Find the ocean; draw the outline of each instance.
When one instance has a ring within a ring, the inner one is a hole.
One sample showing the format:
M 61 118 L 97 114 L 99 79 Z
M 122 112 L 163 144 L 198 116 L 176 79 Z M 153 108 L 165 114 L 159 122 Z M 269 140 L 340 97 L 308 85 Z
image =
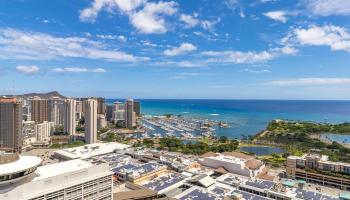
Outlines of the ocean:
M 227 136 L 231 138 L 241 138 L 248 135 L 253 135 L 263 130 L 270 121 L 274 119 L 297 120 L 304 120 L 318 122 L 341 123 L 346 121 L 350 121 L 350 101 L 335 101 L 301 100 L 186 100 L 172 100 L 140 99 L 141 105 L 141 113 L 147 115 L 159 115 L 170 114 L 188 116 L 223 121 L 229 124 L 231 128 L 219 128 L 215 131 L 217 136 Z M 107 99 L 106 103 L 110 104 L 119 99 Z

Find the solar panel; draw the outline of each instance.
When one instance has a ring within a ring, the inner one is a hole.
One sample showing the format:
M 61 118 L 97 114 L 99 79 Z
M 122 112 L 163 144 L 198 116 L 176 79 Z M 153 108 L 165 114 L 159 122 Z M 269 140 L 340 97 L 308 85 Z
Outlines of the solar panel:
M 258 188 L 265 189 L 270 189 L 274 186 L 274 182 L 268 181 L 249 181 L 245 183 L 247 185 Z
M 214 195 L 210 194 L 206 192 L 204 192 L 198 189 L 196 189 L 192 191 L 179 199 L 180 200 L 216 200 L 221 199 L 223 198 L 219 198 Z
M 299 189 L 296 190 L 297 193 L 297 197 L 300 198 L 308 200 L 321 200 L 322 194 L 310 191 L 303 190 Z
M 145 187 L 153 190 L 158 192 L 164 189 L 181 181 L 185 179 L 185 177 L 181 175 L 177 174 L 170 174 L 172 175 L 163 176 L 155 179 L 148 183 L 143 185 Z

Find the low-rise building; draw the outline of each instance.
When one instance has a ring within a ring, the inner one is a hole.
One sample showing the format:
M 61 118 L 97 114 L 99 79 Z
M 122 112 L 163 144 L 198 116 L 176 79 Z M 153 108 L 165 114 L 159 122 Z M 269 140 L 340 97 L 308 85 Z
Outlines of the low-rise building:
M 170 173 L 163 176 L 158 177 L 152 180 L 146 182 L 141 185 L 144 187 L 150 189 L 154 191 L 159 195 L 163 194 L 167 192 L 180 186 L 185 183 L 185 182 L 189 177 L 176 173 Z
M 2 179 L 0 179 L 0 200 L 38 200 L 59 199 L 63 200 L 74 199 L 85 199 L 108 200 L 112 200 L 112 173 L 109 169 L 109 165 L 101 161 L 85 160 L 77 159 L 59 163 L 46 165 L 38 167 L 41 162 L 41 159 L 33 156 L 19 156 L 19 159 L 11 162 L 0 164 L 0 171 Z
M 90 144 L 78 147 L 73 148 L 69 148 L 55 151 L 54 154 L 55 157 L 62 160 L 68 160 L 80 158 L 92 158 L 90 157 L 98 156 L 115 152 L 117 150 L 119 150 L 126 149 L 132 146 L 115 142 L 110 142 L 108 143 L 100 143 Z
M 155 162 L 151 162 L 149 163 L 140 164 L 138 163 L 129 163 L 113 168 L 112 170 L 118 178 L 120 180 L 125 181 L 129 181 L 136 184 L 141 183 L 148 180 L 167 174 L 168 171 L 166 166 L 164 165 L 159 164 Z
M 287 160 L 287 164 L 286 169 L 287 175 L 297 179 L 304 180 L 307 182 L 314 183 L 337 188 L 345 190 L 350 190 L 350 163 L 336 162 L 329 161 L 328 156 L 315 154 L 306 154 L 302 156 L 289 156 Z
M 249 177 L 256 177 L 265 167 L 264 163 L 262 161 L 255 159 L 255 157 L 247 155 L 242 153 L 236 152 L 226 152 L 221 154 L 217 153 L 213 153 L 212 152 L 204 154 L 199 160 L 199 164 L 216 169 L 221 168 L 223 168 L 228 172 Z

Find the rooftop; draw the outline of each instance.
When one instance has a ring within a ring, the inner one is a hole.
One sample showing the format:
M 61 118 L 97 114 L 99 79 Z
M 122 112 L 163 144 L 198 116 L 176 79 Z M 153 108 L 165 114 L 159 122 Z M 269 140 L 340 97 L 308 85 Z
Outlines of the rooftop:
M 6 163 L 4 164 L 0 164 L 0 175 L 3 175 L 10 174 L 26 170 L 31 168 L 36 167 L 40 165 L 42 161 L 41 158 L 34 156 L 19 156 L 19 159 L 18 159 L 13 162 Z
M 257 188 L 264 189 L 271 189 L 274 185 L 275 183 L 271 181 L 259 180 L 255 180 L 257 181 L 249 181 L 245 182 L 245 186 L 246 185 Z
M 144 184 L 142 185 L 147 188 L 158 192 L 167 188 L 171 186 L 184 180 L 185 180 L 186 177 L 180 174 L 175 173 L 171 174 L 159 177 L 151 181 Z
M 166 166 L 153 162 L 149 162 L 151 163 L 140 164 L 136 163 L 128 163 L 126 164 L 112 169 L 113 172 L 118 173 L 130 173 L 134 177 L 142 176 L 142 175 L 159 169 Z
M 217 195 L 211 194 L 209 193 L 204 190 L 200 189 L 201 188 L 197 188 L 193 187 L 195 188 L 189 191 L 190 192 L 185 191 L 184 193 L 180 194 L 180 197 L 176 199 L 183 200 L 214 200 L 221 199 L 216 196 Z
M 17 102 L 16 98 L 12 98 L 0 97 L 0 103 L 16 103 Z
M 55 155 L 56 154 L 72 159 L 81 158 L 89 158 L 95 156 L 111 153 L 117 150 L 125 149 L 130 147 L 130 145 L 115 142 L 112 142 L 108 143 L 100 143 L 90 144 L 78 147 L 65 149 L 55 151 Z
M 37 176 L 32 180 L 34 181 L 39 180 L 55 176 L 72 172 L 79 170 L 88 168 L 94 166 L 94 164 L 88 161 L 79 159 L 74 159 L 76 160 L 72 160 L 43 166 L 39 167 L 36 171 Z

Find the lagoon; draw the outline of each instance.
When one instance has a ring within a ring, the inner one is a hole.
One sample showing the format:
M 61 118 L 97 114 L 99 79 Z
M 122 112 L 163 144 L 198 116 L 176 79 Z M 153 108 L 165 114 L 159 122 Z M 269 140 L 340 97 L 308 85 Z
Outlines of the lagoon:
M 262 146 L 243 146 L 245 147 L 240 147 L 240 150 L 246 152 L 253 153 L 258 156 L 261 156 L 270 155 L 274 153 L 279 154 L 286 152 L 286 150 L 280 147 L 276 147 Z

